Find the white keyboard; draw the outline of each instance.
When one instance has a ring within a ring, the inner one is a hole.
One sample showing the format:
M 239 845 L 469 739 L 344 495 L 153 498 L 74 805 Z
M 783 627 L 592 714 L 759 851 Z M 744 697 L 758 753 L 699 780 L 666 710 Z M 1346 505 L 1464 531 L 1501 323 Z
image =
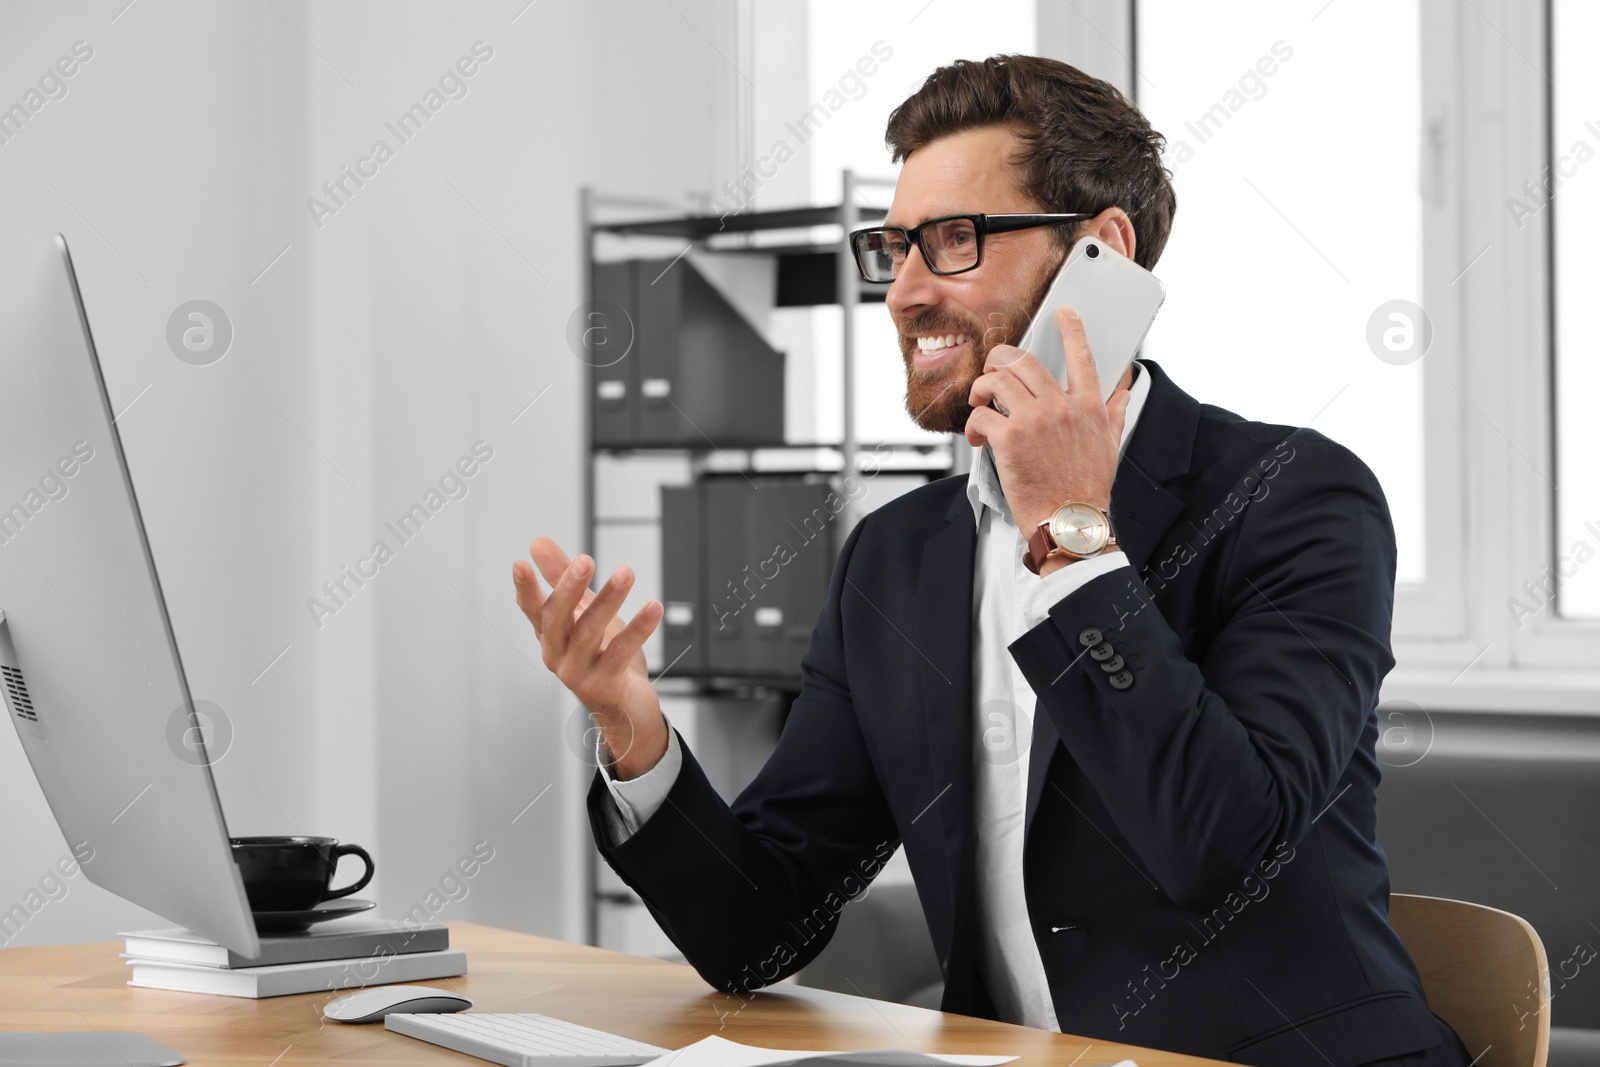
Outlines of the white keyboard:
M 470 1014 L 394 1013 L 384 1016 L 385 1029 L 508 1067 L 626 1067 L 645 1063 L 672 1050 L 537 1014 Z

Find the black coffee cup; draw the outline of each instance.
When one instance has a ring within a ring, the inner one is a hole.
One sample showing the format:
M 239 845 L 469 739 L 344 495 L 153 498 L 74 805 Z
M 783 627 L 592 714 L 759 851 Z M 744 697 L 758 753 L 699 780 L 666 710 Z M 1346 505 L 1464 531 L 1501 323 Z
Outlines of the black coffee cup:
M 298 836 L 254 836 L 230 838 L 234 859 L 240 871 L 250 908 L 254 912 L 283 912 L 309 910 L 324 901 L 349 895 L 363 888 L 373 876 L 374 864 L 369 854 L 357 844 L 340 844 L 333 838 Z M 339 858 L 347 853 L 359 856 L 365 863 L 366 871 L 355 883 L 337 890 L 331 889 Z

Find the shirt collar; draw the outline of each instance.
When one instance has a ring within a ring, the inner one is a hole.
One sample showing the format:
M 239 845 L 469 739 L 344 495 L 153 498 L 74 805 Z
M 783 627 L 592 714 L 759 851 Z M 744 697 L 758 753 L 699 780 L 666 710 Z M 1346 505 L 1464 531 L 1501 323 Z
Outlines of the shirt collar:
M 991 451 L 986 447 L 975 450 L 966 492 L 973 511 L 975 523 L 980 522 L 985 506 L 1003 516 L 1009 516 L 1009 510 L 1006 504 Z M 1151 375 L 1136 360 L 1133 364 L 1135 372 L 1119 445 L 1119 459 L 1125 450 L 1150 389 Z

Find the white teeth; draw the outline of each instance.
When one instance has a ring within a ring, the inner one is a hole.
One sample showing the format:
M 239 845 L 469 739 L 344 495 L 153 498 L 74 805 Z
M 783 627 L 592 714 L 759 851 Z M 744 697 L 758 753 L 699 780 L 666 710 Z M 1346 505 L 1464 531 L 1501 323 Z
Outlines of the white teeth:
M 969 336 L 965 334 L 955 335 L 929 336 L 919 337 L 917 342 L 920 350 L 924 352 L 931 352 L 965 343 L 969 340 Z

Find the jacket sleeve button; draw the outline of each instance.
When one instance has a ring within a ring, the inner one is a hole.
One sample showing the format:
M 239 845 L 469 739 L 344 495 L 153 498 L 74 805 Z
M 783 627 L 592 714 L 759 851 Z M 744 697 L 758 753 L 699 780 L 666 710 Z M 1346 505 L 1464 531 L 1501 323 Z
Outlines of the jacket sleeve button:
M 1098 644 L 1102 642 L 1102 634 L 1098 629 L 1091 627 L 1082 630 L 1078 636 L 1081 645 L 1087 648 Z
M 1091 658 L 1098 662 L 1104 662 L 1109 660 L 1112 656 L 1116 655 L 1114 648 L 1109 642 L 1102 641 L 1090 649 L 1089 654 Z
M 1109 674 L 1123 670 L 1124 664 L 1123 658 L 1118 654 L 1113 654 L 1109 659 L 1105 660 L 1099 664 L 1100 668 Z
M 1107 678 L 1113 688 L 1119 691 L 1129 689 L 1133 683 L 1133 676 L 1131 672 L 1125 669 L 1112 674 Z

